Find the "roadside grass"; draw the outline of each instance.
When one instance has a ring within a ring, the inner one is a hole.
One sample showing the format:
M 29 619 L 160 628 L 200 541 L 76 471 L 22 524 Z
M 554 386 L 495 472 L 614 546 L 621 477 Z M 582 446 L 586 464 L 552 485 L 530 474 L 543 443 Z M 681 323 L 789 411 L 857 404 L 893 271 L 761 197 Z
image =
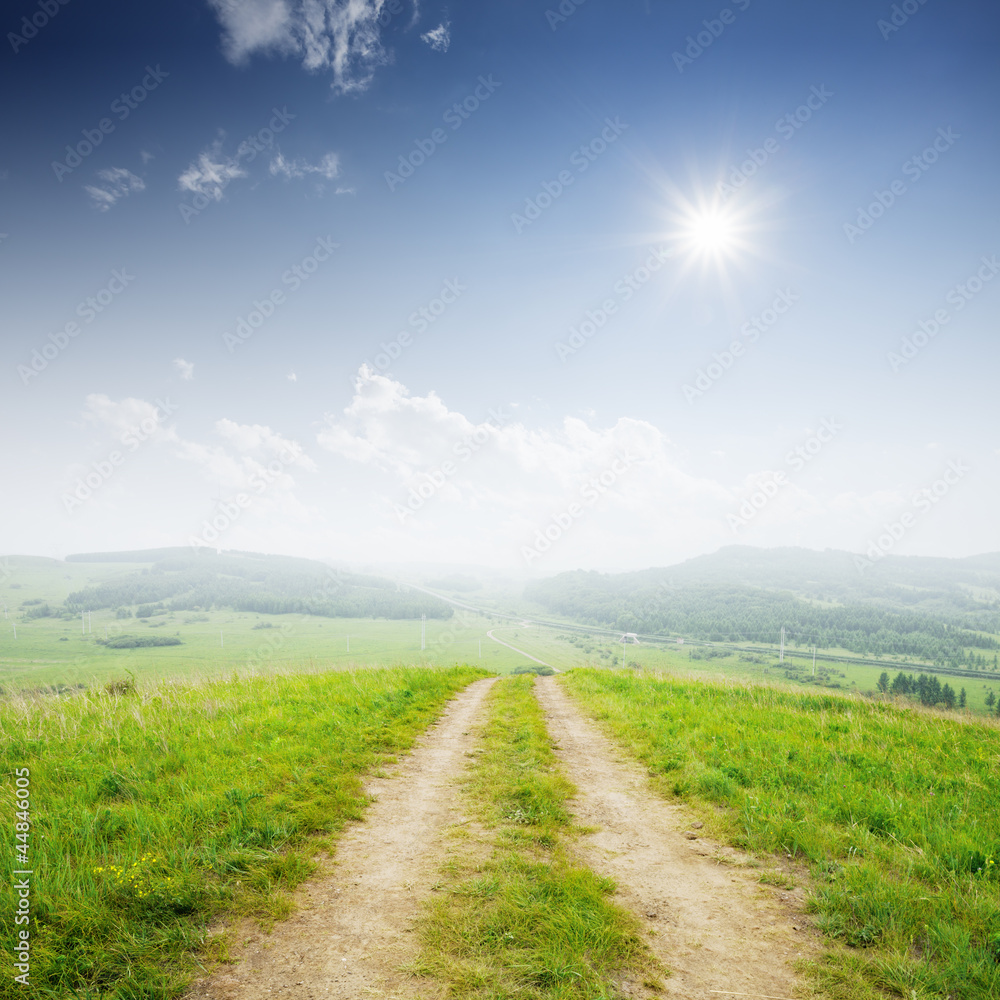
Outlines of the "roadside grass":
M 420 926 L 424 952 L 412 971 L 447 983 L 447 997 L 483 1000 L 515 996 L 533 1000 L 607 1000 L 621 995 L 615 984 L 624 980 L 634 983 L 634 997 L 660 991 L 664 974 L 641 938 L 641 928 L 634 916 L 610 901 L 615 884 L 576 862 L 571 847 L 575 829 L 565 806 L 575 789 L 557 766 L 541 710 L 533 694 L 533 677 L 523 676 L 497 681 L 488 697 L 489 717 L 464 789 L 467 807 L 480 826 L 456 829 L 456 848 L 443 867 L 443 878 Z
M 780 853 L 810 863 L 814 882 L 809 902 L 830 942 L 830 950 L 808 970 L 833 997 L 983 998 L 1000 996 L 1000 814 L 998 803 L 1000 733 L 995 726 L 930 716 L 894 705 L 821 694 L 797 694 L 760 686 L 682 682 L 674 679 L 583 670 L 559 678 L 582 707 L 649 768 L 654 784 L 663 795 L 721 808 L 702 810 L 708 832 L 754 854 Z
M 164 684 L 137 688 L 129 681 L 69 697 L 14 698 L 0 704 L 0 766 L 5 776 L 3 820 L 7 847 L 0 855 L 0 879 L 11 886 L 16 868 L 31 869 L 30 986 L 13 983 L 14 900 L 9 892 L 0 901 L 0 996 L 39 997 L 99 997 L 105 1000 L 175 997 L 205 964 L 226 957 L 227 935 L 209 935 L 209 927 L 221 918 L 252 916 L 266 924 L 290 912 L 289 891 L 315 871 L 314 857 L 350 819 L 360 818 L 367 803 L 359 778 L 410 746 L 456 692 L 484 673 L 472 668 L 380 670 L 230 679 L 196 686 Z M 31 831 L 27 865 L 14 853 L 14 771 L 30 770 Z

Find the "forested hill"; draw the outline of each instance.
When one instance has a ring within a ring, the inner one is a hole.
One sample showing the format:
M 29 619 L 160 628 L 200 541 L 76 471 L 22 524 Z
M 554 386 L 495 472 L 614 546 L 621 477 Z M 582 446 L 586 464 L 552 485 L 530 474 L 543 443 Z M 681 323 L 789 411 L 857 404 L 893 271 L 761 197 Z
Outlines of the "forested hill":
M 783 626 L 793 644 L 844 648 L 863 655 L 900 655 L 943 664 L 992 666 L 1000 643 L 1000 554 L 956 560 L 887 556 L 860 572 L 851 553 L 786 548 L 766 550 L 735 546 L 670 567 L 618 574 L 577 571 L 562 574 L 527 587 L 525 597 L 558 614 L 583 622 L 650 634 L 673 634 L 709 640 L 754 643 L 776 641 Z
M 342 572 L 314 560 L 240 552 L 193 551 L 183 548 L 131 552 L 82 554 L 67 557 L 67 562 L 152 563 L 148 566 L 70 594 L 65 603 L 66 612 L 103 609 L 135 609 L 141 615 L 162 607 L 170 611 L 221 608 L 260 613 L 300 613 L 336 617 L 419 618 L 423 613 L 432 618 L 449 618 L 454 613 L 447 603 L 419 592 L 399 589 L 393 581 L 380 577 Z

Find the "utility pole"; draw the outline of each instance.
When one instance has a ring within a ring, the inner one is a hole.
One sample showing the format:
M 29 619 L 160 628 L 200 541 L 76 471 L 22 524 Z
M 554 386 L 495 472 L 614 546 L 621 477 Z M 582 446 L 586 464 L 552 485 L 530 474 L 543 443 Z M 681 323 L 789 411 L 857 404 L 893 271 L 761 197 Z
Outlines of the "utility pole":
M 783 663 L 784 661 L 785 628 L 783 626 L 781 629 L 780 646 L 779 659 L 779 663 Z
M 425 651 L 425 638 L 426 618 L 426 614 L 422 614 L 421 619 L 421 651 Z
M 81 611 L 81 630 L 82 634 L 86 634 L 86 625 L 85 612 Z

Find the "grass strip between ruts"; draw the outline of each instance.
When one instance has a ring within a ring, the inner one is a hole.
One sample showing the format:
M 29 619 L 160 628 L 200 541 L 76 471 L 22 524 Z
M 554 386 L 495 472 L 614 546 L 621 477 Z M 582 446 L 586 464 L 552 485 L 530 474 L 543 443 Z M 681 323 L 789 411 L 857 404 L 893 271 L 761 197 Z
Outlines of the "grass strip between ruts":
M 623 995 L 616 985 L 628 980 L 634 997 L 660 991 L 664 973 L 643 942 L 638 920 L 611 900 L 615 884 L 579 863 L 573 856 L 572 841 L 577 832 L 565 805 L 575 790 L 558 767 L 541 709 L 534 696 L 532 676 L 498 680 L 487 697 L 488 718 L 464 787 L 465 807 L 476 822 L 455 827 L 452 850 L 420 928 L 424 952 L 412 971 L 446 982 L 449 997 L 482 1000 L 515 996 L 535 1000 L 602 1000 Z

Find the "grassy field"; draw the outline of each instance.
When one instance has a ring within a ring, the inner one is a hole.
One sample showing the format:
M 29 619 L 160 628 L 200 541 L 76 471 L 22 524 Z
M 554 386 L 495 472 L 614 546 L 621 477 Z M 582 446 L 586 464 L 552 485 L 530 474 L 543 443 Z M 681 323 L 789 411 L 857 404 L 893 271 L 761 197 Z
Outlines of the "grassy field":
M 626 668 L 672 673 L 680 677 L 702 678 L 707 680 L 752 679 L 791 689 L 818 688 L 846 693 L 875 691 L 880 673 L 884 670 L 893 678 L 901 665 L 888 662 L 883 666 L 818 661 L 817 678 L 813 680 L 811 655 L 803 650 L 786 650 L 784 664 L 778 664 L 777 655 L 749 654 L 689 645 L 632 643 L 624 647 L 624 664 Z M 623 647 L 613 636 L 581 635 L 546 626 L 530 625 L 526 627 L 507 623 L 493 629 L 496 636 L 539 658 L 560 671 L 581 667 L 622 667 Z M 949 682 L 957 693 L 964 686 L 967 694 L 967 706 L 973 714 L 987 714 L 986 697 L 990 691 L 1000 700 L 1000 676 L 985 671 L 981 678 L 938 675 L 942 682 Z M 908 668 L 903 672 L 917 674 L 920 670 Z
M 709 834 L 757 854 L 783 853 L 809 864 L 816 883 L 812 899 L 821 927 L 836 945 L 810 972 L 834 997 L 857 999 L 879 996 L 977 998 L 1000 997 L 1000 811 L 997 807 L 997 774 L 1000 767 L 1000 728 L 993 722 L 971 724 L 926 713 L 820 693 L 799 694 L 746 684 L 681 681 L 673 678 L 582 669 L 566 675 L 562 682 L 586 711 L 648 768 L 656 789 L 666 797 L 681 797 L 700 809 Z
M 468 807 L 485 831 L 480 837 L 459 827 L 456 847 L 445 864 L 437 894 L 422 925 L 423 956 L 415 971 L 446 983 L 447 995 L 458 1000 L 522 997 L 537 1000 L 602 1000 L 621 995 L 612 984 L 626 977 L 659 991 L 663 973 L 645 946 L 637 919 L 611 902 L 614 884 L 573 860 L 573 827 L 565 804 L 575 791 L 557 766 L 540 708 L 532 693 L 533 677 L 502 679 L 489 693 L 489 715 L 465 791 Z
M 313 856 L 350 819 L 360 817 L 366 804 L 359 777 L 406 748 L 439 713 L 446 700 L 483 672 L 468 668 L 340 672 L 238 679 L 195 686 L 173 683 L 70 697 L 11 698 L 0 704 L 0 768 L 5 776 L 3 821 L 7 846 L 0 861 L 0 879 L 12 886 L 15 869 L 31 869 L 31 986 L 13 983 L 14 898 L 8 892 L 0 901 L 0 996 L 119 999 L 174 997 L 197 969 L 197 961 L 224 955 L 226 940 L 208 939 L 207 927 L 220 916 L 250 914 L 269 921 L 288 912 L 287 892 L 314 870 Z M 27 770 L 32 822 L 27 857 L 19 859 L 14 850 L 14 775 Z
M 143 563 L 75 563 L 28 557 L 14 557 L 0 564 L 0 599 L 7 610 L 0 626 L 0 689 L 12 690 L 60 685 L 100 686 L 130 671 L 138 677 L 198 679 L 223 675 L 335 667 L 477 664 L 494 673 L 508 673 L 533 662 L 487 637 L 487 631 L 560 670 L 583 666 L 621 665 L 623 649 L 613 636 L 591 636 L 548 626 L 524 625 L 458 608 L 451 620 L 427 620 L 421 648 L 421 621 L 407 620 L 328 618 L 294 614 L 274 615 L 218 610 L 163 613 L 140 619 L 117 619 L 111 610 L 95 612 L 85 622 L 55 618 L 24 619 L 28 600 L 60 606 L 70 592 L 133 574 Z M 784 687 L 819 686 L 841 691 L 874 691 L 882 666 L 818 661 L 815 681 L 808 650 L 786 649 L 785 664 L 777 664 L 777 655 L 732 653 L 687 645 L 642 643 L 625 645 L 625 666 L 692 676 L 761 679 Z M 1000 699 L 1000 677 L 988 670 L 979 677 L 940 677 L 958 691 L 964 686 L 970 712 L 985 713 L 988 692 Z M 181 645 L 125 649 L 104 648 L 97 640 L 123 635 L 180 638 Z M 893 677 L 900 665 L 887 660 L 884 669 Z M 850 656 L 843 649 L 825 652 Z
M 13 640 L 13 629 L 0 627 L 0 686 L 9 689 L 54 685 L 99 685 L 130 672 L 148 679 L 185 678 L 191 680 L 240 672 L 286 671 L 320 666 L 339 668 L 399 665 L 448 665 L 479 662 L 492 672 L 508 672 L 529 661 L 485 637 L 494 622 L 478 616 L 457 620 L 428 620 L 425 624 L 425 650 L 421 650 L 421 621 L 396 621 L 210 611 L 159 615 L 146 619 L 118 621 L 108 614 L 93 613 L 93 632 L 82 633 L 80 621 L 44 618 L 17 624 L 17 640 Z M 126 649 L 107 648 L 94 641 L 105 636 L 105 626 L 110 634 L 177 636 L 182 645 Z

